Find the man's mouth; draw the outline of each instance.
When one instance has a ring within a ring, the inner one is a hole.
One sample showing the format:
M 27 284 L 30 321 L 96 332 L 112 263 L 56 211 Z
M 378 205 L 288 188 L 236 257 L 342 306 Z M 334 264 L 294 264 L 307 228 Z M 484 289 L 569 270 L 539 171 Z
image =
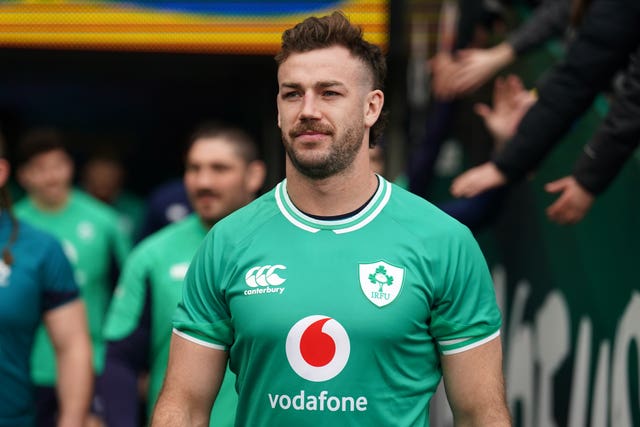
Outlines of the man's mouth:
M 290 135 L 294 138 L 303 137 L 307 136 L 308 137 L 318 137 L 318 138 L 326 136 L 333 134 L 332 133 L 331 129 L 323 126 L 316 125 L 314 126 L 302 126 L 292 129 Z
M 215 194 L 208 192 L 202 192 L 196 194 L 196 199 L 198 200 L 209 199 L 213 199 L 217 197 Z

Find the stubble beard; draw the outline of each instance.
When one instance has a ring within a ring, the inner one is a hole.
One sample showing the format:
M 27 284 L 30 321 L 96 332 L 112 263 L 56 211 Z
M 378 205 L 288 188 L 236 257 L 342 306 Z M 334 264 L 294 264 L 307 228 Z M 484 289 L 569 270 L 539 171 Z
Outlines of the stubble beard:
M 334 140 L 329 147 L 329 152 L 306 157 L 299 154 L 293 146 L 292 141 L 296 134 L 299 128 L 292 129 L 288 134 L 282 132 L 285 150 L 292 164 L 300 173 L 309 178 L 316 180 L 322 180 L 340 173 L 347 169 L 352 165 L 357 154 L 361 147 L 364 134 L 364 129 L 359 131 L 360 127 L 349 127 L 340 140 Z M 336 135 L 332 133 L 328 136 Z M 301 126 L 306 129 L 307 127 Z

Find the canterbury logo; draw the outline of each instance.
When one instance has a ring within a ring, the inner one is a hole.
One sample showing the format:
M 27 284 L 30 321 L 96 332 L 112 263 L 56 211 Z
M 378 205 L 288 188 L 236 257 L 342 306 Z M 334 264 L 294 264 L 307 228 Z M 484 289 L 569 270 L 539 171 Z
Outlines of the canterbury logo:
M 257 266 L 248 270 L 245 276 L 245 280 L 247 285 L 254 288 L 260 286 L 264 287 L 269 286 L 278 286 L 284 283 L 286 280 L 279 276 L 277 272 L 279 270 L 286 270 L 286 267 L 282 265 L 267 265 L 265 266 Z

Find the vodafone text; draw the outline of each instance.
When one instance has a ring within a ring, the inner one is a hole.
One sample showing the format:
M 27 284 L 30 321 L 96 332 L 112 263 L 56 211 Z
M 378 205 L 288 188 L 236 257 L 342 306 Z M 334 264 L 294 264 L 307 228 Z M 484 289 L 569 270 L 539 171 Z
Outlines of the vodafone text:
M 335 396 L 329 396 L 326 390 L 321 391 L 319 395 L 307 395 L 303 389 L 300 392 L 292 397 L 285 394 L 268 394 L 269 402 L 272 409 L 278 407 L 284 410 L 292 409 L 299 411 L 323 411 L 327 410 L 333 412 L 362 412 L 367 411 L 368 402 L 366 397 L 362 396 L 358 397 L 346 396 L 341 397 Z

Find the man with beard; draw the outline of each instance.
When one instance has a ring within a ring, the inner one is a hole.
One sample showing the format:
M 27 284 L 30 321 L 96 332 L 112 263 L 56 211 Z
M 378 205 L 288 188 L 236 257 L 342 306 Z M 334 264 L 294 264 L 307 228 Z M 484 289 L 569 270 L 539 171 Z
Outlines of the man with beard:
M 278 56 L 278 121 L 287 155 L 285 180 L 253 203 L 216 224 L 196 254 L 185 279 L 183 298 L 174 317 L 174 329 L 166 379 L 153 418 L 153 427 L 204 425 L 223 379 L 226 362 L 237 376 L 238 403 L 236 426 L 317 426 L 321 425 L 428 426 L 428 403 L 443 375 L 457 425 L 510 426 L 501 370 L 500 316 L 487 266 L 470 231 L 422 199 L 393 185 L 371 171 L 368 149 L 376 141 L 384 98 L 383 88 L 386 66 L 380 49 L 362 39 L 362 30 L 351 25 L 343 14 L 336 12 L 329 16 L 308 18 L 283 34 L 282 49 Z
M 123 427 L 139 425 L 137 386 L 139 375 L 149 366 L 149 386 L 146 398 L 148 411 L 153 410 L 165 373 L 171 335 L 171 319 L 182 293 L 182 282 L 190 261 L 209 229 L 222 218 L 252 201 L 263 184 L 266 166 L 258 158 L 257 148 L 249 135 L 239 129 L 208 122 L 195 131 L 188 143 L 185 160 L 184 185 L 195 213 L 177 223 L 168 226 L 146 238 L 136 247 L 127 261 L 109 310 L 105 335 L 108 341 L 107 361 L 105 371 L 107 385 L 105 395 L 105 412 L 108 425 Z M 237 396 L 234 390 L 234 375 L 228 373 L 213 412 L 218 420 L 216 426 L 233 426 Z

